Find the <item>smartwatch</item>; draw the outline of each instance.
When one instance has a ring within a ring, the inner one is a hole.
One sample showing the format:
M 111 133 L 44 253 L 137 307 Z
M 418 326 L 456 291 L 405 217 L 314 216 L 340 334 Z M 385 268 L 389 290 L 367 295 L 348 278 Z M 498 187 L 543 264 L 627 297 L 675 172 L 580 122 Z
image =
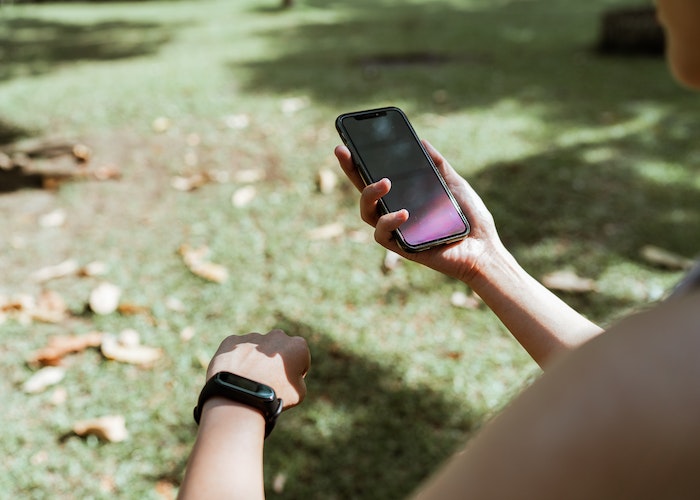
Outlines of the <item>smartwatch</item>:
M 259 410 L 263 414 L 266 424 L 265 438 L 269 435 L 275 426 L 276 420 L 283 408 L 283 403 L 281 399 L 277 398 L 274 390 L 268 386 L 229 372 L 219 372 L 208 380 L 200 393 L 197 405 L 194 409 L 194 421 L 199 424 L 204 403 L 212 397 L 220 397 L 241 403 Z

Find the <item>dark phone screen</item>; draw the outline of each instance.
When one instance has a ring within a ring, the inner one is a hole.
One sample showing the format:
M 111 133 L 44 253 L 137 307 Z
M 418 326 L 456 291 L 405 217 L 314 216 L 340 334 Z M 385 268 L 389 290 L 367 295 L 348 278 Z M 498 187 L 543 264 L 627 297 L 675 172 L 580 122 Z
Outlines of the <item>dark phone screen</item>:
M 360 161 L 364 166 L 372 183 L 386 177 L 392 181 L 392 189 L 383 199 L 387 209 L 391 212 L 407 208 L 410 218 L 399 228 L 408 245 L 419 246 L 431 242 L 466 234 L 468 226 L 446 190 L 401 111 L 390 109 L 385 111 L 344 117 L 342 123 Z

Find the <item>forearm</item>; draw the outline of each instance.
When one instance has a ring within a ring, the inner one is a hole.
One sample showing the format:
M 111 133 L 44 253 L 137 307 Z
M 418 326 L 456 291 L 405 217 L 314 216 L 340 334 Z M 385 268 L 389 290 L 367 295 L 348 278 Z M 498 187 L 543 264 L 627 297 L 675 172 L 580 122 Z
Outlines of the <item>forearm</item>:
M 700 454 L 700 387 L 700 365 L 697 358 L 700 351 L 700 291 L 693 295 L 664 303 L 654 309 L 621 322 L 606 333 L 564 357 L 517 398 L 470 442 L 464 452 L 456 456 L 420 490 L 415 499 L 490 498 L 549 499 L 578 498 L 695 498 L 700 488 L 696 465 Z
M 468 283 L 471 287 L 495 313 L 513 335 L 540 366 L 544 367 L 557 354 L 574 348 L 602 332 L 601 328 L 578 313 L 526 272 L 501 244 L 489 251 L 489 256 L 475 272 Z
M 218 498 L 254 500 L 264 498 L 263 472 L 263 453 L 265 422 L 261 413 L 253 408 L 219 398 L 213 398 L 205 403 L 200 426 L 197 437 L 179 493 L 180 500 L 200 498 L 214 499 Z

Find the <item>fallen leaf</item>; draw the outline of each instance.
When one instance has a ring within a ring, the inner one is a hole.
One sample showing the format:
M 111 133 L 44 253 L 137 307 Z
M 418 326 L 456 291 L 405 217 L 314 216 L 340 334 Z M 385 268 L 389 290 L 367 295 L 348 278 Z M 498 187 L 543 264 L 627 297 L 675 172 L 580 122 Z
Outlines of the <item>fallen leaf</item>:
M 33 374 L 22 386 L 23 391 L 30 394 L 35 394 L 43 391 L 49 387 L 62 381 L 65 376 L 66 372 L 64 368 L 56 366 L 45 366 Z
M 92 155 L 92 152 L 90 148 L 84 144 L 79 144 L 74 145 L 72 149 L 72 153 L 74 157 L 78 162 L 83 163 L 88 163 Z
M 649 263 L 658 266 L 676 270 L 686 270 L 692 268 L 694 264 L 692 260 L 667 250 L 651 245 L 645 245 L 640 252 L 642 257 Z
M 103 440 L 110 442 L 120 442 L 128 439 L 128 431 L 125 424 L 125 418 L 120 415 L 110 415 L 92 419 L 80 421 L 75 423 L 72 428 L 73 432 L 79 436 L 84 437 L 90 435 L 94 435 Z
M 68 397 L 68 393 L 65 387 L 57 387 L 51 395 L 49 400 L 54 406 L 58 406 L 63 405 L 67 401 Z
M 104 281 L 91 291 L 89 299 L 89 305 L 91 310 L 95 313 L 101 315 L 105 315 L 110 314 L 116 311 L 119 304 L 119 300 L 122 292 L 121 288 L 113 284 Z
M 195 336 L 196 332 L 195 328 L 191 326 L 186 326 L 180 333 L 180 339 L 185 342 L 189 341 Z
M 596 285 L 595 280 L 579 276 L 574 272 L 570 270 L 559 270 L 545 275 L 542 280 L 545 286 L 550 289 L 573 293 L 588 293 L 596 290 Z
M 234 129 L 244 129 L 248 127 L 250 123 L 250 119 L 248 115 L 244 113 L 235 114 L 224 117 L 224 122 L 227 127 Z
M 323 194 L 328 194 L 332 193 L 335 189 L 337 185 L 338 181 L 338 177 L 335 171 L 327 168 L 322 168 L 317 174 L 317 183 L 319 191 Z
M 343 235 L 345 230 L 343 223 L 333 223 L 327 225 L 321 226 L 308 231 L 307 235 L 310 240 L 325 240 L 334 238 Z
M 283 493 L 286 484 L 287 478 L 287 474 L 280 472 L 275 475 L 272 486 L 275 493 L 279 494 Z
M 128 303 L 120 303 L 117 308 L 118 312 L 123 315 L 134 315 L 141 314 L 150 315 L 150 310 L 148 307 L 136 304 Z
M 450 303 L 455 307 L 467 309 L 476 309 L 480 306 L 481 302 L 480 298 L 474 294 L 468 294 L 462 291 L 455 291 L 451 296 Z
M 159 359 L 162 354 L 162 350 L 157 348 L 141 345 L 137 342 L 135 344 L 127 338 L 122 338 L 123 334 L 118 338 L 112 335 L 104 334 L 101 345 L 101 351 L 105 358 L 116 361 L 137 365 L 150 365 Z
M 234 207 L 240 208 L 246 206 L 252 202 L 255 198 L 257 194 L 257 189 L 253 186 L 246 186 L 236 190 L 233 194 L 231 200 Z
M 386 250 L 382 265 L 382 272 L 386 274 L 387 273 L 391 272 L 397 268 L 403 258 L 398 254 L 390 250 Z
M 55 279 L 72 275 L 79 271 L 79 267 L 78 262 L 72 258 L 55 265 L 41 268 L 30 275 L 30 279 L 35 282 L 40 283 Z
M 309 105 L 309 101 L 308 97 L 303 96 L 301 97 L 295 97 L 284 99 L 282 100 L 281 107 L 284 114 L 290 115 L 295 113 L 303 109 Z
M 129 347 L 135 347 L 140 345 L 140 335 L 137 330 L 131 329 L 126 329 L 121 331 L 118 337 L 118 341 L 122 346 Z
M 235 172 L 232 177 L 233 181 L 244 184 L 251 183 L 259 182 L 265 178 L 265 171 L 262 169 L 243 169 Z
M 155 132 L 159 133 L 163 133 L 169 129 L 171 124 L 170 120 L 166 117 L 158 117 L 152 121 L 152 128 Z
M 166 298 L 165 305 L 169 310 L 176 312 L 184 312 L 186 309 L 184 304 L 179 298 L 170 296 Z
M 50 290 L 43 290 L 40 294 L 37 299 L 35 306 L 30 312 L 32 319 L 47 323 L 58 323 L 62 321 L 66 318 L 68 310 L 65 302 L 61 295 L 54 291 Z
M 92 347 L 97 347 L 101 345 L 103 334 L 100 332 L 91 332 L 83 335 L 63 335 L 50 337 L 46 346 L 33 354 L 28 360 L 28 364 L 49 365 L 58 365 L 64 357 L 70 354 L 80 352 Z
M 193 248 L 188 245 L 182 245 L 179 250 L 184 262 L 191 272 L 196 275 L 213 282 L 222 283 L 228 279 L 228 271 L 224 266 L 213 263 L 208 260 L 209 252 L 209 248 L 205 246 L 197 248 Z
M 201 187 L 210 182 L 209 176 L 203 173 L 199 172 L 188 176 L 177 176 L 172 179 L 171 184 L 172 187 L 177 190 L 186 192 L 193 191 Z
M 55 228 L 60 227 L 64 225 L 67 217 L 65 210 L 57 209 L 43 215 L 39 219 L 39 223 L 40 227 L 45 228 Z
M 78 275 L 85 277 L 91 277 L 98 276 L 106 274 L 107 269 L 107 265 L 100 261 L 93 261 L 78 270 Z
M 99 181 L 114 180 L 121 178 L 121 170 L 118 166 L 111 164 L 107 164 L 90 170 L 90 174 L 94 179 Z
M 176 496 L 176 486 L 172 482 L 165 480 L 159 480 L 156 484 L 155 489 L 157 496 L 163 500 L 175 500 Z

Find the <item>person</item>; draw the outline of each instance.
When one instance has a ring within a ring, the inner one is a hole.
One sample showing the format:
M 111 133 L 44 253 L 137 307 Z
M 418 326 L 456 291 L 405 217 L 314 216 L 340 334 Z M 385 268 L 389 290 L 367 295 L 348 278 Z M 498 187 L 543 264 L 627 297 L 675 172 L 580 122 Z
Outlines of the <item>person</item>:
M 362 220 L 375 227 L 375 241 L 396 253 L 468 284 L 484 300 L 545 372 L 479 431 L 462 452 L 449 459 L 415 494 L 415 499 L 490 498 L 546 499 L 577 498 L 695 498 L 700 496 L 700 477 L 695 470 L 700 461 L 700 268 L 696 268 L 669 298 L 647 311 L 628 317 L 605 331 L 576 312 L 525 272 L 500 241 L 493 218 L 475 191 L 427 141 L 425 146 L 473 226 L 470 235 L 461 242 L 413 254 L 404 253 L 392 238 L 392 232 L 408 219 L 406 210 L 382 215 L 377 212 L 377 201 L 392 188 L 387 178 L 364 187 L 346 147 L 338 146 L 334 153 L 347 176 L 361 192 L 360 209 Z M 214 399 L 204 405 L 202 422 L 180 492 L 183 498 L 213 498 L 216 491 L 223 498 L 262 498 L 262 456 L 264 421 L 260 415 L 225 400 Z M 303 379 L 309 360 L 305 342 L 274 331 L 266 336 L 230 337 L 223 342 L 207 372 L 209 377 L 222 368 L 271 384 L 288 398 L 287 409 L 304 398 Z M 667 55 L 672 73 L 683 84 L 700 90 L 700 3 L 695 0 L 657 0 L 658 17 L 666 33 Z

